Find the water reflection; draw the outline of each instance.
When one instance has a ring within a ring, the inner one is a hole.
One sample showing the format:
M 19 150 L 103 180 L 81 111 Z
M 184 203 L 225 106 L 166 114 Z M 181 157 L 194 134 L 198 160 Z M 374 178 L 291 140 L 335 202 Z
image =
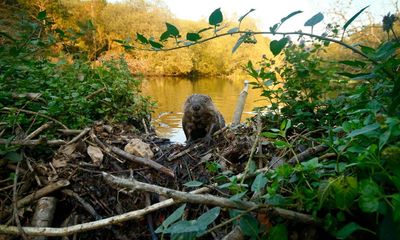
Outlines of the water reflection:
M 181 121 L 182 117 L 183 105 L 187 97 L 194 93 L 206 94 L 212 97 L 214 103 L 223 115 L 227 123 L 231 123 L 238 95 L 243 88 L 243 83 L 246 78 L 240 77 L 236 79 L 230 79 L 214 77 L 211 78 L 207 77 L 192 80 L 185 78 L 158 77 L 156 78 L 148 78 L 143 81 L 142 89 L 144 94 L 152 97 L 158 102 L 158 106 L 153 116 L 153 124 L 156 128 L 158 135 L 169 138 L 173 141 L 178 142 L 183 142 L 186 140 L 182 129 Z M 252 109 L 258 106 L 262 106 L 266 104 L 264 100 L 260 102 L 260 91 L 255 89 L 250 88 L 246 103 L 242 117 L 242 121 L 253 114 Z

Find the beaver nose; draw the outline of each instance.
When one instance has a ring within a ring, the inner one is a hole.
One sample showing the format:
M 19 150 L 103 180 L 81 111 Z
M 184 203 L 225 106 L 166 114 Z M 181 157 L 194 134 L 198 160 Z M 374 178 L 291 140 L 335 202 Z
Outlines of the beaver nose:
M 193 105 L 192 108 L 194 111 L 199 111 L 200 109 L 200 105 L 196 104 L 197 105 Z

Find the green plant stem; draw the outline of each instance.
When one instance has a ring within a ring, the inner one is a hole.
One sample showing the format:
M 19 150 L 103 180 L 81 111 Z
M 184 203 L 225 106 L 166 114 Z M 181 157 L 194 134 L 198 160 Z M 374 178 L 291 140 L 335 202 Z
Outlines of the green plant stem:
M 238 215 L 234 217 L 229 219 L 226 221 L 219 224 L 208 230 L 203 234 L 205 235 L 211 233 L 211 232 L 216 230 L 217 229 L 222 227 L 238 219 L 244 215 L 257 209 L 257 207 L 254 207 L 244 211 Z

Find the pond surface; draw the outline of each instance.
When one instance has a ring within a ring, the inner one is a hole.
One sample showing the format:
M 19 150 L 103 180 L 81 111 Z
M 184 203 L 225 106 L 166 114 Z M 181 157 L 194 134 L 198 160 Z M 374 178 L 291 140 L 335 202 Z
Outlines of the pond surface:
M 183 105 L 187 97 L 195 93 L 210 95 L 214 103 L 224 117 L 227 123 L 231 123 L 238 96 L 243 88 L 245 78 L 230 79 L 218 77 L 205 77 L 194 80 L 186 78 L 158 77 L 153 77 L 144 79 L 142 87 L 143 94 L 151 97 L 158 102 L 156 110 L 152 117 L 153 121 L 152 123 L 155 128 L 159 136 L 171 139 L 171 141 L 183 143 L 186 139 L 182 127 L 181 121 L 183 114 Z M 266 100 L 262 100 L 260 96 L 261 91 L 250 87 L 249 92 L 241 121 L 255 114 L 252 111 L 254 107 L 258 107 L 267 104 Z

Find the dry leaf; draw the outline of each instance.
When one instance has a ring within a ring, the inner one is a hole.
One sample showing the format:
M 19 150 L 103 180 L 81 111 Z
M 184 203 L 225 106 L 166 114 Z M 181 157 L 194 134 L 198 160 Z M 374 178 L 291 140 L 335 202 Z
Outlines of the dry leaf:
M 104 156 L 100 148 L 94 146 L 90 146 L 87 148 L 87 152 L 88 154 L 91 158 L 94 164 L 98 166 L 101 164 Z

